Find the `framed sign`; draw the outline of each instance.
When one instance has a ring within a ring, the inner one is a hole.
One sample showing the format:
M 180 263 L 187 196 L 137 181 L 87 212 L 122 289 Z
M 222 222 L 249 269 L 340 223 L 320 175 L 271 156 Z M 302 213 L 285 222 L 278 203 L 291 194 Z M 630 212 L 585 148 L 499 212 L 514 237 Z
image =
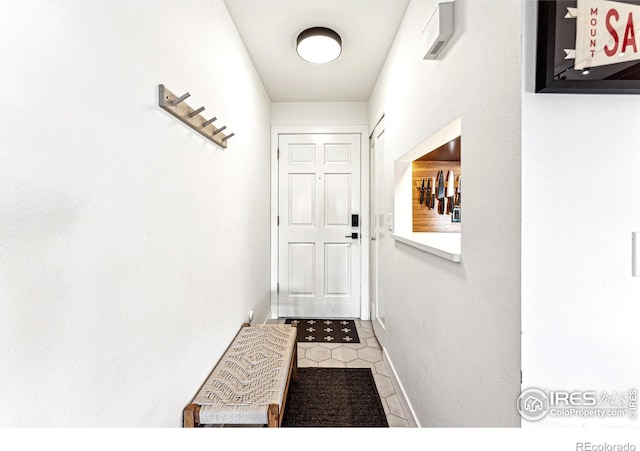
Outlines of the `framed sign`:
M 558 1 L 538 0 L 538 6 L 536 80 L 535 91 L 539 93 L 594 93 L 617 94 L 640 94 L 640 0 L 576 0 Z

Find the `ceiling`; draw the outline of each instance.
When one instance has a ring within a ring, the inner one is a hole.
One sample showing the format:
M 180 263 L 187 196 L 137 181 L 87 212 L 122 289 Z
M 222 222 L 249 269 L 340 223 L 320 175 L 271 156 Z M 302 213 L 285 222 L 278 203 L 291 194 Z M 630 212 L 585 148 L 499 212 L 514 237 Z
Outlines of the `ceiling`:
M 277 102 L 331 101 L 368 101 L 410 0 L 224 0 L 229 12 L 259 75 L 272 101 Z M 305 62 L 296 55 L 295 46 L 297 35 L 305 29 L 318 26 L 330 28 L 341 34 L 343 42 L 343 52 L 336 61 L 323 65 L 316 65 Z

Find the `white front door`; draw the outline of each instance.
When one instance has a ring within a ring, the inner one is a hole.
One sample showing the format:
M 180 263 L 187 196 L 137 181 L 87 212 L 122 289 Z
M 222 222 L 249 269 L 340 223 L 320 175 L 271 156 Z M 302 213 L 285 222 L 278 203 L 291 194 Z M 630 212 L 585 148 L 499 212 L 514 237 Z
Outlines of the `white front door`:
M 278 316 L 304 318 L 356 318 L 360 316 L 360 268 L 361 253 L 360 226 L 353 226 L 354 214 L 361 223 L 360 210 L 360 134 L 280 134 L 279 139 L 278 252 Z

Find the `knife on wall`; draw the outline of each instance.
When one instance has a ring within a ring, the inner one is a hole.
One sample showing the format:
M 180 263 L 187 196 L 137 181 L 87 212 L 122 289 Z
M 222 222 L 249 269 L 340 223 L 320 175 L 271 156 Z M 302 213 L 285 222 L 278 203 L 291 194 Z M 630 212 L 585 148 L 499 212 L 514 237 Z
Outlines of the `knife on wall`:
M 447 176 L 447 185 L 446 189 L 447 205 L 447 214 L 451 214 L 453 210 L 455 193 L 455 177 L 453 171 L 449 170 Z
M 428 176 L 427 180 L 428 180 L 426 189 L 425 190 L 426 193 L 425 206 L 429 208 L 432 208 L 431 200 L 432 196 L 431 197 L 432 185 L 432 178 Z
M 422 180 L 422 184 L 420 190 L 420 195 L 419 199 L 420 205 L 422 205 L 424 201 L 425 193 L 425 179 L 423 176 Z
M 445 195 L 444 182 L 444 176 L 443 171 L 439 171 L 437 175 L 437 191 L 436 196 L 438 200 L 438 214 L 444 214 L 444 205 L 445 201 L 444 199 Z
M 436 204 L 437 186 L 437 182 L 436 177 L 432 177 L 433 184 L 431 194 L 432 192 L 431 199 L 431 207 L 432 209 L 436 208 Z
M 460 206 L 461 204 L 461 174 L 458 178 L 458 185 L 456 191 L 456 195 L 455 204 L 456 206 Z

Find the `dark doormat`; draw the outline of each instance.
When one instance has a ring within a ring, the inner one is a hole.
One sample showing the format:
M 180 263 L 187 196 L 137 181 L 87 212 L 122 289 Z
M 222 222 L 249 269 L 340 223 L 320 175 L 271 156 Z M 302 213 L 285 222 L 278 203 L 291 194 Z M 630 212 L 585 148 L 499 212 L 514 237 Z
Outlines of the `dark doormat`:
M 331 320 L 325 319 L 286 319 L 285 324 L 297 323 L 297 341 L 310 343 L 314 342 L 329 343 L 360 343 L 356 328 L 355 321 L 338 319 Z
M 367 368 L 305 368 L 298 368 L 298 383 L 291 382 L 284 411 L 282 427 L 389 427 L 371 370 Z

